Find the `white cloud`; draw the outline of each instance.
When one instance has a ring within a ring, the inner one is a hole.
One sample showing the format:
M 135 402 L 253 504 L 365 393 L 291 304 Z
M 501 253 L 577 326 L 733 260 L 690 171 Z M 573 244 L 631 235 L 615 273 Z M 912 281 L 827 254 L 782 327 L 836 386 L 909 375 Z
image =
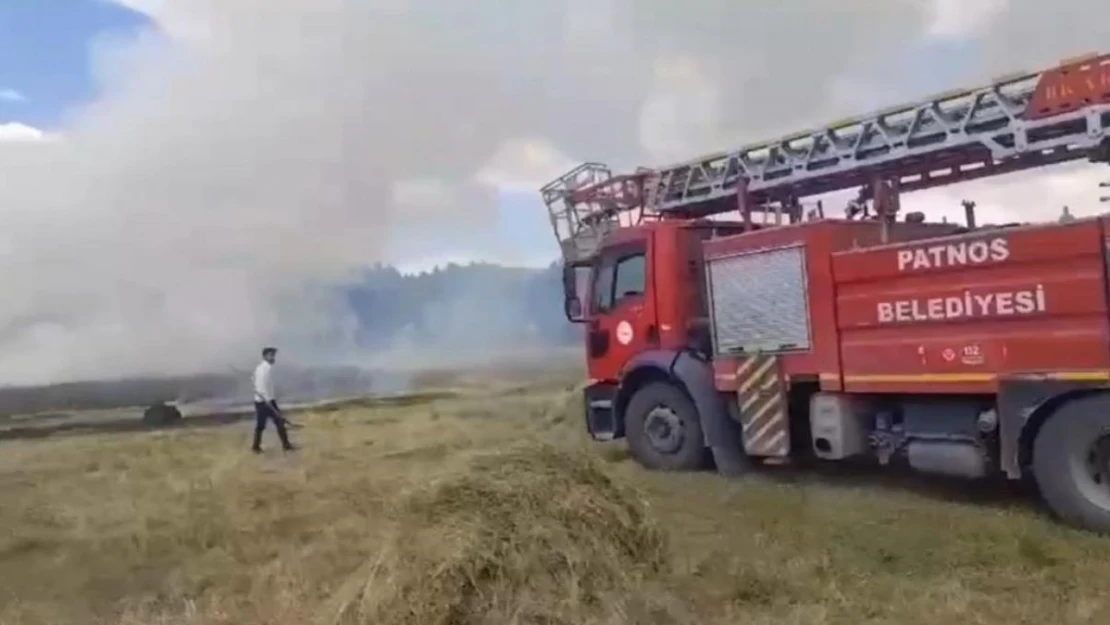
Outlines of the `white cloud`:
M 8 88 L 0 89 L 0 101 L 15 102 L 26 102 L 27 100 L 26 96 L 21 92 L 17 90 Z
M 18 122 L 7 122 L 5 123 L 0 123 L 0 143 L 24 143 L 45 141 L 51 139 L 52 136 L 35 127 Z
M 212 21 L 217 16 L 209 8 L 209 0 L 192 0 L 188 2 L 177 0 L 109 0 L 119 5 L 146 16 L 157 26 L 159 30 L 174 39 L 181 41 L 196 42 L 205 40 L 211 35 Z
M 1009 9 L 1010 0 L 930 0 L 929 13 L 930 20 L 927 31 L 928 35 L 940 39 L 962 39 L 983 33 L 993 26 L 996 21 Z
M 654 163 L 688 160 L 720 140 L 713 135 L 722 127 L 721 110 L 721 96 L 717 81 L 712 78 L 698 59 L 690 56 L 679 55 L 673 57 L 657 59 L 653 71 L 653 85 L 639 111 L 639 132 L 641 145 Z M 717 144 L 715 148 L 726 148 L 730 146 Z
M 317 289 L 376 261 L 410 260 L 405 252 L 448 237 L 462 250 L 480 247 L 496 221 L 496 186 L 531 184 L 569 160 L 603 160 L 621 168 L 693 156 L 859 112 L 851 98 L 833 98 L 837 85 L 882 83 L 904 51 L 939 31 L 933 0 L 802 0 L 766 3 L 704 0 L 696 11 L 670 0 L 486 2 L 391 0 L 116 0 L 144 11 L 171 40 L 169 44 L 146 37 L 97 58 L 104 96 L 59 129 L 66 139 L 33 150 L 5 143 L 0 148 L 0 209 L 5 226 L 0 231 L 0 383 L 218 368 L 270 341 L 310 356 L 316 336 L 336 325 L 341 305 Z M 1053 60 L 1104 40 L 1110 5 L 1092 0 L 1012 0 L 987 30 L 965 29 L 984 57 L 968 60 L 969 70 L 986 76 Z M 1058 208 L 1040 202 L 1041 193 L 999 197 L 1015 211 L 1055 214 Z M 912 76 L 890 89 L 889 98 L 914 97 Z
M 565 173 L 578 163 L 562 153 L 549 141 L 544 139 L 516 137 L 503 141 L 488 161 L 477 173 L 475 180 L 503 191 L 514 192 L 534 192 L 555 178 Z
M 1103 190 L 1098 187 L 1099 182 L 1110 180 L 1110 167 L 1103 165 L 1097 166 L 1084 163 L 1076 163 L 1031 173 L 1023 172 L 992 179 L 982 179 L 961 185 L 941 188 L 906 195 L 902 202 L 903 211 L 921 210 L 934 219 L 946 218 L 950 221 L 963 222 L 964 216 L 961 200 L 975 200 L 977 219 L 980 224 L 1054 220 L 1065 206 L 1077 217 L 1091 216 L 1110 211 L 1110 204 L 1098 202 Z
M 451 190 L 446 182 L 442 180 L 431 178 L 422 179 L 415 178 L 395 181 L 392 189 L 391 200 L 394 204 L 405 207 L 405 212 L 418 212 L 422 210 L 432 210 L 440 207 L 451 200 Z

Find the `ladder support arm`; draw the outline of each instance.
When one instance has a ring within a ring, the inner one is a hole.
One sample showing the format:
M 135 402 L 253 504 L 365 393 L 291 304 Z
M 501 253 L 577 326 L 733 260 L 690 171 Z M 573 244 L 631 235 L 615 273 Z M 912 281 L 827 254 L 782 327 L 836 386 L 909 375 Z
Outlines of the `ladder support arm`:
M 691 218 L 738 210 L 749 223 L 753 212 L 773 204 L 791 210 L 804 198 L 852 188 L 871 187 L 880 179 L 897 192 L 912 191 L 1076 160 L 1110 161 L 1110 53 L 1066 60 L 1051 68 L 1002 77 L 976 88 L 956 90 L 773 140 L 765 141 L 658 169 L 641 169 L 632 174 L 612 175 L 605 165 L 587 162 L 541 189 L 565 257 L 588 255 L 606 233 L 619 226 L 621 215 L 639 210 L 642 216 Z
M 679 210 L 736 193 L 738 180 L 744 178 L 755 202 L 780 201 L 789 196 L 805 197 L 866 184 L 876 175 L 903 178 L 926 176 L 934 170 L 986 163 L 998 164 L 1039 152 L 1057 152 L 1057 158 L 1045 160 L 1060 163 L 1060 151 L 1068 153 L 1067 161 L 1086 157 L 1110 132 L 1110 54 L 1077 60 L 1042 72 L 1026 72 L 998 79 L 983 87 L 948 92 L 911 104 L 893 107 L 871 114 L 835 122 L 824 127 L 712 155 L 660 169 L 659 211 Z M 1039 158 L 1023 160 L 1028 166 L 1041 166 Z

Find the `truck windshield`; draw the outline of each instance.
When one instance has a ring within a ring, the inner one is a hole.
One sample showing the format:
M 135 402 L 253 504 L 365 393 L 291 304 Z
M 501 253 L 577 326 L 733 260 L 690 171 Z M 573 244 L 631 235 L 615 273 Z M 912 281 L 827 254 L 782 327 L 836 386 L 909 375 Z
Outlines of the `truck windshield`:
M 592 296 L 592 313 L 604 313 L 613 309 L 626 299 L 643 296 L 646 289 L 646 265 L 645 252 L 641 249 L 625 249 L 604 254 L 601 259 L 594 277 Z
M 622 258 L 615 266 L 614 291 L 615 301 L 626 297 L 643 296 L 645 288 L 645 257 L 642 253 Z

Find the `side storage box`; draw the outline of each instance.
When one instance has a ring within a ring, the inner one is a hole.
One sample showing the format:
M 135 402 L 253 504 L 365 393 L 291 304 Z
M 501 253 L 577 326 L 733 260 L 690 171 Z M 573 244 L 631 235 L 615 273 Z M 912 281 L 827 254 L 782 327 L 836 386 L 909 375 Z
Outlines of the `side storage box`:
M 869 449 L 868 438 L 870 430 L 871 412 L 866 402 L 853 395 L 821 392 L 813 395 L 810 404 L 810 420 L 813 450 L 818 458 L 830 460 L 838 460 L 867 453 Z

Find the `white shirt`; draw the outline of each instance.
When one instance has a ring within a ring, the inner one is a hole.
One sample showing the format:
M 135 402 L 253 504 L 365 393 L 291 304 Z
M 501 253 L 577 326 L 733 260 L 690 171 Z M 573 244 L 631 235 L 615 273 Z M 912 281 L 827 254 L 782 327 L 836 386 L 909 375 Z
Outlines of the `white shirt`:
M 252 380 L 254 391 L 254 400 L 257 402 L 269 402 L 276 399 L 273 380 L 271 363 L 263 360 L 255 369 L 252 375 Z

